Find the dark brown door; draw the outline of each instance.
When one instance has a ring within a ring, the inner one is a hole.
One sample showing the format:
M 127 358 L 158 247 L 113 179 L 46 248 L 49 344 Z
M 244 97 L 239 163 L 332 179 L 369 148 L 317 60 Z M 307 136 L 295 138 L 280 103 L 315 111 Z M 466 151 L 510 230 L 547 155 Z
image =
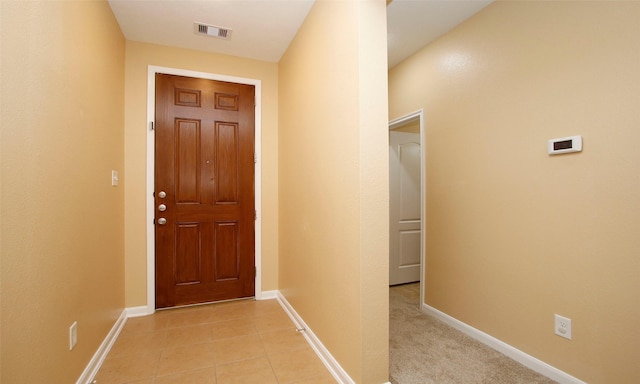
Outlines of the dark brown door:
M 254 296 L 255 277 L 254 248 L 254 86 L 162 74 L 156 74 L 155 189 L 156 307 L 160 308 Z

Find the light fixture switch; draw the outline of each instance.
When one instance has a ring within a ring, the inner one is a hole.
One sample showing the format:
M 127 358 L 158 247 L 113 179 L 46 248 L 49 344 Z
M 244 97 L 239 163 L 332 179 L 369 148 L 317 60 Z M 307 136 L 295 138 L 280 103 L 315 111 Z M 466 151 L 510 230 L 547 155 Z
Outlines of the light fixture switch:
M 118 171 L 114 170 L 112 170 L 111 179 L 111 185 L 113 186 L 117 186 L 119 181 Z

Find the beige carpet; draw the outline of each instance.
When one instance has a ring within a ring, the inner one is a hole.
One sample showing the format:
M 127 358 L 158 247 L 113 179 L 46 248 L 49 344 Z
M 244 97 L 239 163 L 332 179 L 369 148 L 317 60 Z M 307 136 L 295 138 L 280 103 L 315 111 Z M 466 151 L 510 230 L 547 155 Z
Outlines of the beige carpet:
M 392 384 L 526 384 L 532 383 L 550 384 L 555 382 L 531 370 L 419 310 L 419 283 L 390 287 L 390 380 Z

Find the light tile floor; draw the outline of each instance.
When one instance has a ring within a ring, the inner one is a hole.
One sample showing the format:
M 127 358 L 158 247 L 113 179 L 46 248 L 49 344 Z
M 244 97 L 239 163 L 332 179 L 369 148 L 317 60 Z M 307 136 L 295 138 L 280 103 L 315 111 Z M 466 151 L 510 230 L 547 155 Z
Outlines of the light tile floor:
M 149 316 L 128 319 L 126 324 L 95 378 L 97 384 L 232 384 L 327 384 L 336 382 L 299 332 L 276 300 L 255 301 L 246 300 L 200 306 L 159 311 Z

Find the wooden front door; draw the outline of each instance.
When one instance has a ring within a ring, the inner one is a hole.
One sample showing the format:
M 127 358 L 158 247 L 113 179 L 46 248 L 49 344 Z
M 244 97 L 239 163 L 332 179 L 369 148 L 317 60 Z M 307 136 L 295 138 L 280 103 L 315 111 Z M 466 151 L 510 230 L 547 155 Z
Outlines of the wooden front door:
M 255 221 L 254 184 L 254 86 L 156 73 L 155 158 L 155 222 L 156 308 L 161 308 L 254 296 L 255 282 L 254 225 Z

